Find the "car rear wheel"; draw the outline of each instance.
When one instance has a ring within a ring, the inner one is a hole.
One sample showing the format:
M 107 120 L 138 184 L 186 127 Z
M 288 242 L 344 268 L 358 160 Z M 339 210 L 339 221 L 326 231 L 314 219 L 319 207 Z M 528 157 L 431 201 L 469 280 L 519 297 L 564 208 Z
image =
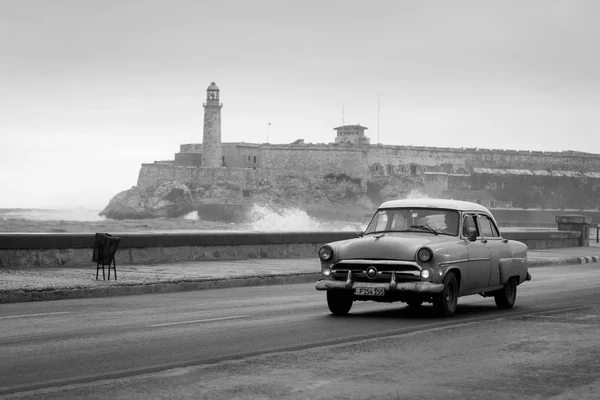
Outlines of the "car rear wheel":
M 450 317 L 455 313 L 458 301 L 458 283 L 454 273 L 448 273 L 443 281 L 444 287 L 443 291 L 433 299 L 433 305 L 437 314 L 444 317 Z
M 494 293 L 495 302 L 498 307 L 502 309 L 507 309 L 512 308 L 514 304 L 516 299 L 517 289 L 516 278 L 512 277 L 504 284 L 504 288 L 499 290 Z
M 327 290 L 327 303 L 330 310 L 332 314 L 337 315 L 346 315 L 350 310 L 353 304 L 353 300 L 352 293 L 347 291 L 331 290 Z

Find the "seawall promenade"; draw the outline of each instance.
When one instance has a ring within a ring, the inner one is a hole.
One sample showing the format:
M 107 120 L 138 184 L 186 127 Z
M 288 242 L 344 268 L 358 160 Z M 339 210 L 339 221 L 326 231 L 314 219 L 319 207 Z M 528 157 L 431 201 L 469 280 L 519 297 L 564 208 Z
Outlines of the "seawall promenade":
M 128 265 L 210 260 L 229 260 L 314 257 L 319 247 L 328 242 L 353 238 L 359 232 L 351 231 L 329 232 L 241 232 L 222 231 L 218 232 L 152 233 L 109 233 L 120 238 L 119 246 L 115 258 L 118 265 Z M 93 254 L 95 233 L 0 233 L 0 267 L 17 268 L 21 267 L 70 266 L 89 264 Z M 531 249 L 542 249 L 576 247 L 580 245 L 581 231 L 533 230 L 514 230 L 502 231 L 504 238 L 524 242 Z

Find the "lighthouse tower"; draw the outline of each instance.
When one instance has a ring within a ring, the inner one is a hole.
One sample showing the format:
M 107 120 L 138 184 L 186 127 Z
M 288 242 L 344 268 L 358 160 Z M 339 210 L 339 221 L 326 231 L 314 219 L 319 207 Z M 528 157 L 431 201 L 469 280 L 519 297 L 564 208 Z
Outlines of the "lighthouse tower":
M 219 101 L 219 89 L 213 81 L 207 90 L 207 96 L 206 103 L 203 104 L 204 110 L 203 147 L 203 156 L 202 165 L 206 167 L 217 168 L 225 165 L 222 158 L 221 143 L 221 109 L 222 105 Z

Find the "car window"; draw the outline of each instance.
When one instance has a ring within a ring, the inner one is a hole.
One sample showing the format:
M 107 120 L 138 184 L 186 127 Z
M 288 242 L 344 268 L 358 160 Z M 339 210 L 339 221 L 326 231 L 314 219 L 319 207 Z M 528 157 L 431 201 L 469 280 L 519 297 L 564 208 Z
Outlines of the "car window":
M 498 237 L 500 236 L 498 231 L 494 223 L 488 216 L 484 215 L 480 215 L 478 218 L 480 225 L 483 237 Z
M 394 217 L 392 223 L 390 227 L 391 230 L 395 230 L 399 231 L 408 229 L 409 228 L 407 219 L 404 217 L 406 216 L 401 213 L 394 213 Z
M 379 212 L 377 217 L 375 229 L 377 231 L 385 231 L 387 226 L 388 220 L 388 215 L 387 213 L 383 211 L 384 212 Z
M 476 220 L 476 216 L 474 215 L 469 214 L 464 217 L 463 222 L 463 234 L 466 238 L 467 237 L 469 236 L 471 232 L 475 231 L 477 233 L 477 237 L 481 237 L 478 229 Z
M 381 210 L 376 213 L 366 229 L 365 234 L 373 232 L 389 231 L 402 232 L 408 231 L 423 232 L 427 232 L 427 229 L 419 228 L 425 226 L 429 227 L 438 233 L 457 236 L 459 231 L 459 212 L 452 210 L 421 208 L 401 209 L 395 209 Z

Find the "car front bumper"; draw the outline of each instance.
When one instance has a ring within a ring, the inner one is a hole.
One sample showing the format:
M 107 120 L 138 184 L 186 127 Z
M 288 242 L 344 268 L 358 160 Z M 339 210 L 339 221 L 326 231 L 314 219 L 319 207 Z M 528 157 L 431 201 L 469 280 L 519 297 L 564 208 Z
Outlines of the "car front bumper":
M 438 294 L 442 292 L 444 288 L 444 284 L 436 284 L 428 282 L 387 282 L 351 282 L 339 280 L 330 280 L 324 279 L 317 281 L 315 286 L 316 290 L 344 290 L 353 291 L 357 288 L 384 288 L 386 293 L 392 293 L 396 292 L 403 293 L 426 294 Z

